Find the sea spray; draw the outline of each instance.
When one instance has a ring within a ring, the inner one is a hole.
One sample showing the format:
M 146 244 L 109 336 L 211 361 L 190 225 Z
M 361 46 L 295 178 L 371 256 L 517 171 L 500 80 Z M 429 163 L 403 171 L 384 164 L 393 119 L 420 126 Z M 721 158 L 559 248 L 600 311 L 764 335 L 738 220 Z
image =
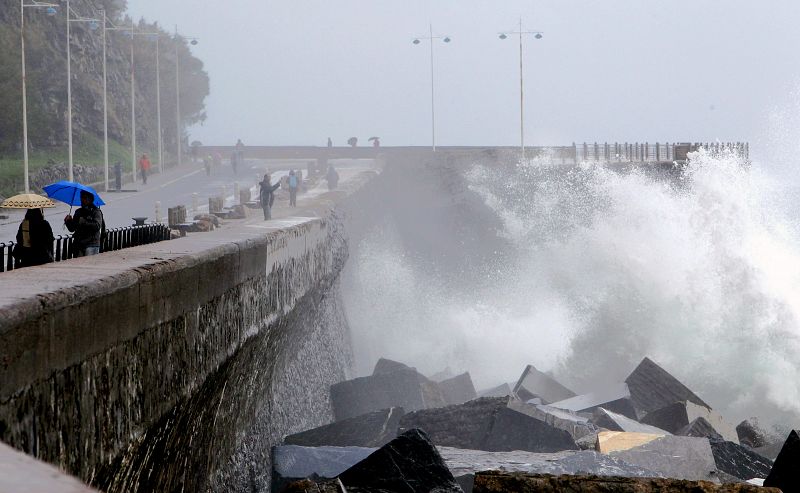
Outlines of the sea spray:
M 713 155 L 702 150 L 692 154 L 689 164 L 664 175 L 634 168 L 623 171 L 591 162 L 575 167 L 551 166 L 547 158 L 497 167 L 477 163 L 465 173 L 470 187 L 501 220 L 503 236 L 515 246 L 515 255 L 494 268 L 479 285 L 458 285 L 435 274 L 405 250 L 389 220 L 364 239 L 351 265 L 352 287 L 345 295 L 360 372 L 365 374 L 378 356 L 397 358 L 430 373 L 445 367 L 470 370 L 479 387 L 514 380 L 527 362 L 555 373 L 578 392 L 600 383 L 622 380 L 644 356 L 652 357 L 734 421 L 754 414 L 774 422 L 800 416 L 800 248 L 791 222 L 773 206 L 769 181 L 732 154 Z

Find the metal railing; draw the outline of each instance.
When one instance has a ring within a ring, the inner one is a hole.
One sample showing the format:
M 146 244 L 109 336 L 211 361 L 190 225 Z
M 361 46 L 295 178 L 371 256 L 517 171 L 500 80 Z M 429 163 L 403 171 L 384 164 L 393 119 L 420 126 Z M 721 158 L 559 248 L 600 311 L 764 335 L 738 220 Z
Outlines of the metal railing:
M 101 245 L 101 253 L 158 242 L 170 239 L 170 230 L 166 225 L 159 223 L 107 229 Z M 74 257 L 73 240 L 71 235 L 57 235 L 54 240 L 54 262 L 63 261 Z M 19 267 L 19 263 L 14 258 L 12 254 L 16 241 L 0 242 L 0 272 L 9 271 Z
M 611 143 L 585 143 L 572 145 L 574 162 L 617 162 L 650 163 L 681 161 L 687 160 L 687 154 L 703 148 L 713 153 L 718 154 L 729 152 L 749 161 L 749 144 L 745 142 L 687 143 Z

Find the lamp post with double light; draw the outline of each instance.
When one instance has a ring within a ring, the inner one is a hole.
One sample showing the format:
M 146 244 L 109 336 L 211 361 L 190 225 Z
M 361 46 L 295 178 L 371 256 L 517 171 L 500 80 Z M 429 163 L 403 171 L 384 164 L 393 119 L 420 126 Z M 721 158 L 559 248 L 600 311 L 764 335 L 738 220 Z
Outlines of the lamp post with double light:
M 20 13 L 21 17 L 20 32 L 21 54 L 22 103 L 23 111 L 23 155 L 24 177 L 24 185 L 26 194 L 30 192 L 29 171 L 28 136 L 27 107 L 26 74 L 25 39 L 24 34 L 25 18 L 24 13 L 26 8 L 45 8 L 48 15 L 53 16 L 57 13 L 56 9 L 59 5 L 48 3 L 40 2 L 36 0 L 20 0 Z
M 192 46 L 196 46 L 198 43 L 198 38 L 194 37 L 179 37 L 177 25 L 175 27 L 175 69 L 176 73 L 175 77 L 176 83 L 176 133 L 177 155 L 177 166 L 182 166 L 182 122 L 180 104 L 180 58 L 179 49 L 181 39 L 188 39 Z
M 524 120 L 524 94 L 523 71 L 523 35 L 528 34 L 533 35 L 536 40 L 542 39 L 543 33 L 539 31 L 523 31 L 522 24 L 522 20 L 520 19 L 518 31 L 503 32 L 499 34 L 499 39 L 507 39 L 509 34 L 517 34 L 519 37 L 519 71 L 520 81 L 520 146 L 522 159 L 526 158 L 525 157 Z
M 72 101 L 71 78 L 71 53 L 70 44 L 71 26 L 72 22 L 88 23 L 90 28 L 94 30 L 98 28 L 101 21 L 97 19 L 78 16 L 77 14 L 73 17 L 74 12 L 70 9 L 70 0 L 66 0 L 67 28 L 67 36 L 66 40 L 67 54 L 67 69 L 68 129 L 68 181 L 74 181 L 73 168 L 73 148 L 72 115 Z
M 432 142 L 432 151 L 436 152 L 435 127 L 435 106 L 434 73 L 434 40 L 440 39 L 445 43 L 449 43 L 452 39 L 448 36 L 434 36 L 432 28 L 432 25 L 429 25 L 429 36 L 415 38 L 412 43 L 418 46 L 421 42 L 421 40 L 428 40 L 430 43 L 430 54 L 431 76 L 431 120 Z

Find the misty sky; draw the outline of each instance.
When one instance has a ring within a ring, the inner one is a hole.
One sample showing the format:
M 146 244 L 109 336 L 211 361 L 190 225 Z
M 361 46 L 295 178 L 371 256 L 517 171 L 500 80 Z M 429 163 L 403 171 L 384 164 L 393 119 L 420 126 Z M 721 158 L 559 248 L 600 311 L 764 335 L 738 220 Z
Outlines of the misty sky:
M 211 81 L 207 123 L 192 129 L 192 138 L 207 144 L 231 144 L 239 136 L 248 144 L 290 144 L 323 145 L 329 135 L 337 145 L 354 135 L 364 142 L 372 135 L 380 136 L 384 145 L 430 145 L 430 53 L 428 44 L 412 45 L 413 37 L 427 34 L 429 21 L 437 34 L 451 35 L 452 42 L 435 44 L 437 143 L 443 145 L 516 145 L 519 140 L 518 45 L 516 39 L 498 40 L 498 32 L 515 29 L 521 16 L 526 29 L 545 31 L 543 40 L 525 40 L 526 143 L 564 145 L 576 141 L 764 140 L 766 117 L 775 109 L 794 103 L 790 95 L 800 77 L 800 29 L 800 3 L 796 0 L 745 1 L 741 0 L 550 0 L 546 1 L 432 0 L 128 0 L 130 12 L 202 39 L 194 52 L 205 62 Z

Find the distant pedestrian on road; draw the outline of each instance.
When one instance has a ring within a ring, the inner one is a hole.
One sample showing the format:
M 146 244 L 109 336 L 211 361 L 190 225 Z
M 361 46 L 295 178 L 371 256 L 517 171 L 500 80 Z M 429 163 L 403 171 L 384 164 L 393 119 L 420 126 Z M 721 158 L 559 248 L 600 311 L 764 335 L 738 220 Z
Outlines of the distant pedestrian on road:
M 237 174 L 238 162 L 238 156 L 236 152 L 233 152 L 230 157 L 230 160 L 231 164 L 234 174 Z
M 114 169 L 115 183 L 117 191 L 122 191 L 122 165 L 118 160 L 114 165 Z
M 290 199 L 289 205 L 292 207 L 296 207 L 296 201 L 299 183 L 298 177 L 295 170 L 291 170 L 289 174 L 288 180 Z
M 235 151 L 237 155 L 237 163 L 244 163 L 244 156 L 245 146 L 241 140 L 242 139 L 237 139 L 237 142 L 235 146 Z
M 329 136 L 327 139 L 327 146 L 328 148 L 332 148 L 333 147 L 333 143 L 331 138 Z
M 99 253 L 101 242 L 101 238 L 105 230 L 105 224 L 102 212 L 98 207 L 94 205 L 94 196 L 91 192 L 81 191 L 80 195 L 81 207 L 75 211 L 74 216 L 68 214 L 65 218 L 64 222 L 68 230 L 73 233 L 72 240 L 72 247 L 75 252 L 74 257 L 80 257 L 94 255 Z
M 203 159 L 204 166 L 206 173 L 207 176 L 210 176 L 211 172 L 211 167 L 212 157 L 209 155 Z
M 16 235 L 16 244 L 13 251 L 13 255 L 17 262 L 19 267 L 33 266 L 53 262 L 53 250 L 54 238 L 51 226 L 44 218 L 42 209 L 28 209 Z
M 151 163 L 147 154 L 143 154 L 139 161 L 139 167 L 143 182 L 146 186 L 147 181 L 147 177 L 151 166 Z
M 338 185 L 339 175 L 332 165 L 329 165 L 328 170 L 326 175 L 326 179 L 328 184 L 328 190 L 332 190 L 336 189 Z
M 270 183 L 271 179 L 270 174 L 265 174 L 262 182 L 259 183 L 260 187 L 259 197 L 264 214 L 264 220 L 271 220 L 271 210 L 274 199 L 274 193 L 280 186 L 280 181 L 273 185 Z

